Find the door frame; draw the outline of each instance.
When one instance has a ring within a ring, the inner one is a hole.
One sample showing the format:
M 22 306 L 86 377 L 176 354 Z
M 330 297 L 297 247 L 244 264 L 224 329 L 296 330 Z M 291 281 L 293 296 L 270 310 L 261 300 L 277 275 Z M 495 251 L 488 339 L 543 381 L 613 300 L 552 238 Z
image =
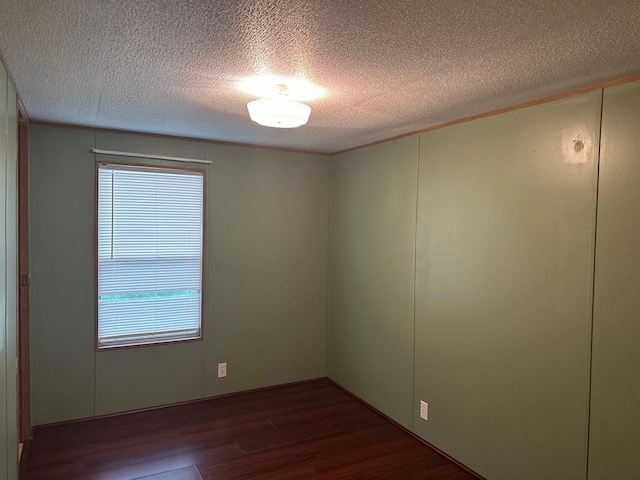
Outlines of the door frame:
M 18 101 L 18 426 L 19 440 L 22 444 L 30 439 L 32 431 L 31 425 L 30 358 L 29 314 L 30 296 L 29 241 L 29 212 L 28 179 L 29 168 L 28 141 L 29 135 L 28 118 L 22 104 Z

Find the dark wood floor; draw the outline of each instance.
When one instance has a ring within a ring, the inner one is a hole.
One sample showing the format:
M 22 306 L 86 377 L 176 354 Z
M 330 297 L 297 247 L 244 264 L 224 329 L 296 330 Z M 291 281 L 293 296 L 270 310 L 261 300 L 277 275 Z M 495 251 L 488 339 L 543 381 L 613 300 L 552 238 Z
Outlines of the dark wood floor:
M 245 479 L 278 480 L 309 479 L 321 480 L 338 479 L 468 480 L 475 478 L 326 381 L 310 383 L 115 417 L 36 429 L 20 479 L 26 480 L 87 479 L 210 480 Z

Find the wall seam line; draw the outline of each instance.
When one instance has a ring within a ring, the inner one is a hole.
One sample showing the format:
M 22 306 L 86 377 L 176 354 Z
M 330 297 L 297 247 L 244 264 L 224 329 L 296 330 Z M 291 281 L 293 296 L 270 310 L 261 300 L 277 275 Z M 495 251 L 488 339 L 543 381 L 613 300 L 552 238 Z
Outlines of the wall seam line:
M 201 393 L 200 398 L 205 398 L 206 384 L 206 373 L 207 341 L 208 335 L 204 334 L 202 340 L 202 355 Z M 208 190 L 213 190 L 213 182 L 211 168 L 207 172 L 207 176 L 205 184 L 207 191 L 204 192 L 206 202 L 203 209 L 207 216 L 211 214 L 209 204 L 212 200 L 212 195 L 209 194 Z M 209 307 L 210 302 L 207 299 L 207 292 L 202 292 L 205 302 L 201 317 L 201 331 L 204 332 L 210 312 Z M 208 263 L 211 259 L 211 253 L 207 244 L 203 244 L 205 263 L 202 274 L 203 278 L 207 278 Z M 203 233 L 203 237 L 208 243 L 209 237 L 209 229 L 212 222 L 209 222 L 207 218 L 203 218 L 203 222 L 207 229 Z M 206 152 L 206 159 L 211 161 L 210 147 L 210 143 L 205 144 Z M 205 289 L 209 289 L 205 279 Z
M 325 375 L 329 378 L 329 336 L 330 332 L 331 302 L 331 256 L 332 210 L 333 180 L 333 169 L 335 156 L 331 155 L 329 162 L 329 197 L 328 220 L 328 234 L 327 257 L 327 272 L 326 319 L 326 333 L 325 356 Z
M 416 206 L 414 228 L 414 256 L 413 261 L 414 265 L 413 278 L 413 358 L 412 390 L 411 409 L 412 416 L 411 429 L 415 434 L 415 421 L 416 379 L 416 296 L 417 262 L 417 247 L 418 225 L 419 190 L 420 166 L 420 157 L 421 135 L 418 134 L 416 157 L 416 181 L 415 185 L 416 189 Z
M 11 470 L 10 467 L 11 460 L 9 457 L 9 425 L 10 417 L 8 384 L 10 380 L 8 376 L 9 353 L 7 348 L 9 327 L 7 284 L 6 280 L 8 275 L 7 254 L 7 237 L 6 233 L 8 198 L 8 191 L 7 187 L 8 181 L 9 144 L 9 77 L 7 73 L 5 89 L 3 93 L 5 102 L 4 121 L 4 133 L 5 141 L 3 169 L 4 183 L 3 189 L 4 197 L 3 228 L 4 228 L 3 251 L 4 258 L 3 265 L 4 292 L 3 327 L 4 336 L 2 348 L 3 348 L 3 364 L 5 384 L 2 386 L 4 391 L 4 430 L 1 435 L 5 440 L 4 450 L 2 457 L 6 459 L 5 472 L 8 477 Z
M 597 255 L 597 234 L 600 184 L 600 177 L 602 150 L 603 118 L 604 108 L 604 89 L 601 90 L 598 142 L 598 149 L 596 171 L 595 208 L 593 223 L 593 242 L 591 286 L 591 305 L 590 334 L 588 350 L 589 354 L 588 375 L 587 420 L 586 463 L 585 473 L 588 480 L 589 476 L 589 462 L 591 435 L 591 419 L 592 397 L 593 369 L 593 343 L 595 316 L 595 297 L 596 289 L 595 282 Z

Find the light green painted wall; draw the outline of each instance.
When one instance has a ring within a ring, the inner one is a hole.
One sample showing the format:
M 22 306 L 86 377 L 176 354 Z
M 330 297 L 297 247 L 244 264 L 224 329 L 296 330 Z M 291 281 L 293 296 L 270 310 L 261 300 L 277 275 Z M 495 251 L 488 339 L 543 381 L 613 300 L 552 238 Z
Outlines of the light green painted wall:
M 18 447 L 17 418 L 17 116 L 16 93 L 4 67 L 0 61 L 0 233 L 0 391 L 0 478 L 11 480 L 17 479 Z
M 100 415 L 202 398 L 203 358 L 203 342 L 190 342 L 177 344 L 96 352 L 95 382 L 95 415 Z
M 90 416 L 94 413 L 95 364 L 94 341 L 94 283 L 93 279 L 94 251 L 93 215 L 94 207 L 94 160 L 89 151 L 94 145 L 95 135 L 90 130 L 52 128 L 31 126 L 29 130 L 30 250 L 30 271 L 32 277 L 30 295 L 30 347 L 32 425 Z
M 597 229 L 597 250 L 595 278 L 591 420 L 589 462 L 589 480 L 637 480 L 640 475 L 640 351 L 640 81 L 605 90 L 603 118 Z
M 328 157 L 129 134 L 76 129 L 34 126 L 31 132 L 31 174 L 32 350 L 32 404 L 34 425 L 145 407 L 324 376 L 326 369 L 326 341 L 329 179 Z M 99 148 L 213 160 L 208 170 L 207 213 L 205 341 L 94 353 L 94 156 L 88 152 L 93 145 Z M 228 378 L 217 379 L 217 362 L 228 362 Z
M 205 370 L 204 387 L 206 396 L 326 376 L 326 339 L 329 219 L 329 178 L 330 166 L 328 157 L 251 148 L 209 144 L 209 158 L 214 161 L 208 215 L 210 246 L 207 272 L 208 332 L 205 343 Z M 228 377 L 222 381 L 217 378 L 217 362 L 228 362 Z
M 332 167 L 330 294 L 328 374 L 334 380 L 488 479 L 586 479 L 596 191 L 602 91 L 596 92 L 438 130 L 336 156 Z M 419 400 L 430 402 L 430 422 L 419 420 Z M 419 159 L 418 211 L 416 216 L 416 163 Z M 416 269 L 414 320 L 414 265 Z M 415 378 L 405 378 L 415 368 Z
M 330 311 L 328 353 L 328 375 L 333 379 L 406 427 L 410 427 L 412 418 L 411 401 L 413 393 L 413 297 L 417 180 L 418 136 L 414 136 L 338 155 L 332 162 L 330 296 Z
M 493 480 L 585 479 L 586 457 L 593 248 L 601 91 L 421 134 L 417 251 L 414 426 L 416 433 L 482 475 Z M 429 402 L 430 422 L 419 420 L 418 400 Z

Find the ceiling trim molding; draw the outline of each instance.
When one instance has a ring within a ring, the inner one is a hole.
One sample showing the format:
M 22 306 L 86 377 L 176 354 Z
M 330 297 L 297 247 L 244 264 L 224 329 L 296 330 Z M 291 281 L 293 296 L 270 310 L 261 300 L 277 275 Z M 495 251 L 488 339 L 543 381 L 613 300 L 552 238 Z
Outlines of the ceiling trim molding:
M 17 98 L 18 120 L 22 123 L 27 123 L 30 121 L 23 103 L 21 99 L 18 94 Z
M 618 79 L 602 82 L 592 85 L 572 90 L 530 101 L 490 111 L 435 125 L 418 130 L 402 134 L 396 136 L 335 152 L 332 154 L 335 155 L 345 153 L 359 149 L 384 143 L 406 137 L 468 122 L 478 119 L 497 115 L 542 104 L 598 90 L 612 87 L 618 85 L 635 81 L 640 80 L 640 72 L 632 75 L 626 76 Z

